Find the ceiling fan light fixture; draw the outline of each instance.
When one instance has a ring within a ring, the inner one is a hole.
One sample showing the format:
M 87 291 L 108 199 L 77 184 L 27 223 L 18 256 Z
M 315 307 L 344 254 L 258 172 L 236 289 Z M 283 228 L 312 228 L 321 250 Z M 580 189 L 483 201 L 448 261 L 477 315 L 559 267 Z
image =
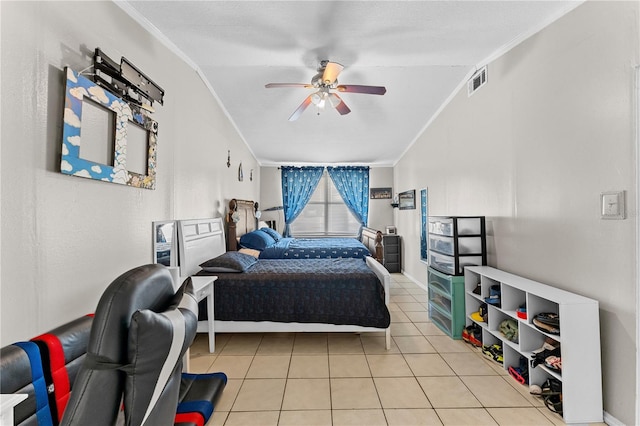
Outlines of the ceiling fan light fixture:
M 322 91 L 317 91 L 311 95 L 311 102 L 319 108 L 323 109 L 325 106 L 327 98 L 327 93 Z

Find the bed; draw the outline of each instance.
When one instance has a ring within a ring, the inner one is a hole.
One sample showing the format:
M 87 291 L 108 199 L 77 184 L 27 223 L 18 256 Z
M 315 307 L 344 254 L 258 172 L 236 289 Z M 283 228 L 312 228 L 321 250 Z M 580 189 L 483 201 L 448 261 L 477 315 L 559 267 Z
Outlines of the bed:
M 308 259 L 331 258 L 362 258 L 374 254 L 365 242 L 354 238 L 286 238 L 274 229 L 265 226 L 261 226 L 256 217 L 257 203 L 250 201 L 232 199 L 229 204 L 229 212 L 227 216 L 228 230 L 228 239 L 227 244 L 228 250 L 248 249 L 258 251 L 260 259 Z
M 381 264 L 370 256 L 363 259 L 257 259 L 240 252 L 227 252 L 222 218 L 178 221 L 178 243 L 182 277 L 200 274 L 213 274 L 218 277 L 214 284 L 214 332 L 384 332 L 386 349 L 390 349 L 390 315 L 388 309 L 390 275 Z M 239 260 L 252 264 L 238 272 L 204 271 L 200 265 L 211 264 L 210 259 Z M 209 331 L 207 320 L 199 322 L 198 331 Z

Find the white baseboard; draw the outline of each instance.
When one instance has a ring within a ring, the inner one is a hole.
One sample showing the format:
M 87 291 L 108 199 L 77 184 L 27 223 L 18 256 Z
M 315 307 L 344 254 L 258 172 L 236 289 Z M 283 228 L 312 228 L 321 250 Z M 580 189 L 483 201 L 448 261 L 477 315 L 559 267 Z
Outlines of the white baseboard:
M 625 426 L 625 424 L 617 419 L 607 412 L 603 411 L 603 422 L 610 426 Z

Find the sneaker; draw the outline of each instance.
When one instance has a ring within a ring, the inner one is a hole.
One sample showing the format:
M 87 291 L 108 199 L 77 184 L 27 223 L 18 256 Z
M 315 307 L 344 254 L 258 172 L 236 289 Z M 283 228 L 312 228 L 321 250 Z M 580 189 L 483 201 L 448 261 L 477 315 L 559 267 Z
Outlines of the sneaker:
M 490 288 L 490 293 L 489 297 L 485 298 L 485 302 L 492 305 L 500 307 L 501 303 L 501 294 L 500 285 L 492 285 Z
M 462 332 L 462 338 L 465 342 L 469 343 L 474 346 L 482 347 L 482 328 L 474 323 L 470 325 L 465 327 Z
M 501 364 L 504 362 L 502 346 L 498 344 L 494 344 L 492 345 L 483 345 L 482 350 L 483 354 L 489 358 Z
M 555 313 L 539 313 L 533 318 L 532 322 L 534 326 L 541 330 L 550 334 L 560 334 L 559 321 L 559 315 Z

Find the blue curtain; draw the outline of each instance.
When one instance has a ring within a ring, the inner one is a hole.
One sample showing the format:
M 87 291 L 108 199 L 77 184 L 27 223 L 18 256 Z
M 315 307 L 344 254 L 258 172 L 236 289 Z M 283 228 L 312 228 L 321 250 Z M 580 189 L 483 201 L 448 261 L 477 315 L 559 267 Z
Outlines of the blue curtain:
M 328 172 L 339 193 L 347 206 L 361 224 L 359 235 L 360 236 L 363 227 L 367 225 L 368 218 L 369 196 L 369 167 L 347 166 L 339 166 L 335 167 L 327 167 Z
M 283 236 L 290 237 L 290 225 L 298 216 L 309 201 L 319 182 L 323 173 L 324 167 L 281 167 L 281 175 L 284 217 L 286 226 Z

